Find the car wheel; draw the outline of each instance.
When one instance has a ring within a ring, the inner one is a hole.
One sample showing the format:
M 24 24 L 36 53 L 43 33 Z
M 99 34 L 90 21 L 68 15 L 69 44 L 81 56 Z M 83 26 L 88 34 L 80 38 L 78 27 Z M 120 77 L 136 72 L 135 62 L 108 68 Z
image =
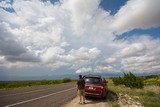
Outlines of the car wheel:
M 106 90 L 105 90 L 102 98 L 105 99 L 106 99 Z

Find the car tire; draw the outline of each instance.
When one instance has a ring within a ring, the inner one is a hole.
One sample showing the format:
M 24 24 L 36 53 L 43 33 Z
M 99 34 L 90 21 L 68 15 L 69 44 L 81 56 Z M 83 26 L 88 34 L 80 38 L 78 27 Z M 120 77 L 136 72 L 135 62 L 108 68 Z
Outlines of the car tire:
M 107 96 L 106 89 L 103 95 L 102 99 L 106 99 L 106 94 Z

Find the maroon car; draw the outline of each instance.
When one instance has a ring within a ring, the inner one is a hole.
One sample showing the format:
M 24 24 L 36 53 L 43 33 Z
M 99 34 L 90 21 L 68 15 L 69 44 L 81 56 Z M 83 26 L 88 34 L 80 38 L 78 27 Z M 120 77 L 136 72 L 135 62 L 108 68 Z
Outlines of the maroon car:
M 85 96 L 89 96 L 93 97 L 104 98 L 106 97 L 107 89 L 107 83 L 104 77 L 103 79 L 101 76 L 84 76 L 85 84 Z

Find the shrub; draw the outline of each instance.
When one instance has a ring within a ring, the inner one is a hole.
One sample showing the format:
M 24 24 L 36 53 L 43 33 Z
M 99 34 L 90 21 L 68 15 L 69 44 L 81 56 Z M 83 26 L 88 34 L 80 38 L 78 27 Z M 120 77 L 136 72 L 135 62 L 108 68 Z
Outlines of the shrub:
M 135 88 L 143 88 L 144 84 L 143 82 L 143 78 L 139 77 L 137 77 L 133 74 L 130 72 L 128 74 L 124 73 L 123 77 L 112 78 L 112 80 L 114 84 L 114 85 L 118 85 L 122 84 L 126 86 L 126 87 Z
M 0 89 L 14 88 L 21 87 L 33 86 L 44 85 L 57 84 L 71 82 L 72 80 L 68 78 L 64 78 L 63 80 L 36 80 L 22 81 L 0 81 Z
M 114 84 L 114 85 L 118 85 L 123 84 L 123 79 L 120 77 L 116 78 L 112 78 L 112 80 Z
M 69 78 L 65 78 L 61 81 L 64 83 L 71 82 L 71 79 Z

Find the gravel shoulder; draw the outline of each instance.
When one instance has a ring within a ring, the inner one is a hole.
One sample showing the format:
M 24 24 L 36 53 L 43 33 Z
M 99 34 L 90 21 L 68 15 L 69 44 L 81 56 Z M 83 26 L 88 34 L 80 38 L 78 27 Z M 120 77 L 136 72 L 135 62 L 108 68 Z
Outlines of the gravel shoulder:
M 136 99 L 131 97 L 127 94 L 123 95 L 124 94 L 120 94 L 118 95 L 112 91 L 109 90 L 108 95 L 107 93 L 107 98 L 104 100 L 96 98 L 87 98 L 86 100 L 86 104 L 79 104 L 79 98 L 78 96 L 71 101 L 61 107 L 143 107 L 141 103 L 133 99 Z M 136 95 L 135 97 L 139 99 L 138 95 L 137 97 Z
M 104 101 L 105 102 L 98 100 L 97 102 L 96 99 L 88 99 L 86 100 L 86 104 L 81 105 L 83 104 L 79 104 L 79 98 L 77 97 L 75 98 L 71 101 L 61 107 L 110 107 L 108 103 Z

